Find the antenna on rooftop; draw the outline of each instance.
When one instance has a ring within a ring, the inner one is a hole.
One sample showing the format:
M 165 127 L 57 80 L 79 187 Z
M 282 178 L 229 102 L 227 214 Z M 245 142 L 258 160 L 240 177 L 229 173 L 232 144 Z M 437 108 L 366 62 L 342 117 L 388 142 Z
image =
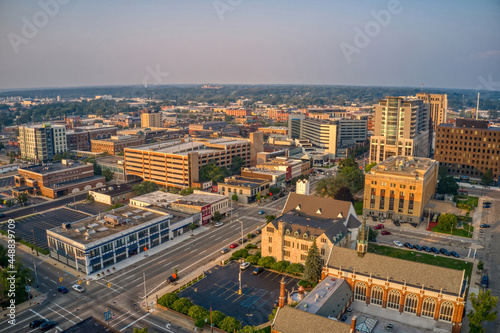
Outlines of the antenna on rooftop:
M 423 89 L 424 85 L 425 84 L 421 83 L 421 88 L 420 90 L 422 93 Z
M 479 103 L 480 93 L 478 92 L 477 102 L 476 115 L 476 120 L 478 119 L 479 109 Z

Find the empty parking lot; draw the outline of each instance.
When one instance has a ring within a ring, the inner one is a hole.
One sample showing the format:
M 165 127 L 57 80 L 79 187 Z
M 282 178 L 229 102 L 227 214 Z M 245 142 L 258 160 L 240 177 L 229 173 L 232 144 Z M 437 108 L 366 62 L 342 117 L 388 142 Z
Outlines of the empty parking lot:
M 297 284 L 299 279 L 268 271 L 267 270 L 257 276 L 252 274 L 254 267 L 250 266 L 247 270 L 242 271 L 242 295 L 239 294 L 239 264 L 234 261 L 225 266 L 217 266 L 206 273 L 207 277 L 190 287 L 179 293 L 179 297 L 187 297 L 195 304 L 202 306 L 208 309 L 218 310 L 229 316 L 234 317 L 241 321 L 243 326 L 248 325 L 256 326 L 264 323 L 268 321 L 268 315 L 273 311 L 273 303 L 278 302 L 279 294 L 280 282 L 283 277 L 285 278 L 286 288 L 289 292 L 293 288 L 297 289 Z

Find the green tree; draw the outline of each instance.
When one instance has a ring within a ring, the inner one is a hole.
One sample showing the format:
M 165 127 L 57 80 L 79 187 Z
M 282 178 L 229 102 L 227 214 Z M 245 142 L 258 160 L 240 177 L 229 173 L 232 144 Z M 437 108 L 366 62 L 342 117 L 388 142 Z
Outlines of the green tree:
M 183 189 L 180 191 L 180 195 L 186 196 L 187 195 L 193 194 L 194 192 L 194 188 L 190 187 Z
M 290 262 L 283 260 L 275 263 L 272 267 L 272 269 L 273 269 L 280 272 L 285 272 L 288 268 L 290 266 Z
M 276 219 L 276 215 L 274 214 L 270 215 L 267 215 L 265 216 L 266 220 L 267 224 L 268 223 Z
M 95 200 L 94 199 L 94 198 L 92 194 L 88 193 L 86 199 L 86 200 L 90 202 Z
M 376 239 L 376 238 L 378 235 L 378 231 L 370 227 L 369 230 L 369 234 L 368 236 L 369 240 Z
M 25 204 L 28 200 L 28 194 L 26 192 L 22 192 L 16 197 L 16 201 L 22 205 L 20 206 L 24 206 Z
M 199 226 L 195 223 L 193 221 L 189 226 L 190 229 L 193 236 L 193 234 L 194 230 Z
M 337 191 L 334 196 L 334 199 L 344 201 L 354 202 L 354 198 L 352 194 L 350 189 L 346 186 L 341 186 Z
M 104 176 L 106 181 L 111 181 L 114 177 L 114 172 L 109 169 L 106 169 L 102 171 L 102 176 Z
M 273 321 L 276 315 L 276 313 L 278 309 L 279 308 L 275 307 L 270 315 L 269 314 L 268 319 L 271 323 Z
M 260 257 L 255 255 L 250 256 L 246 257 L 246 261 L 250 263 L 255 265 L 256 263 L 257 265 L 260 259 Z
M 201 319 L 196 319 L 194 324 L 195 326 L 196 327 L 202 329 L 204 327 L 205 323 L 205 321 Z
M 447 167 L 443 165 L 440 165 L 438 172 L 438 178 L 439 180 L 447 176 L 448 174 Z
M 10 199 L 5 200 L 4 203 L 8 208 L 13 207 L 11 206 L 15 205 L 15 200 L 10 198 Z
M 23 265 L 20 260 L 16 259 L 13 264 L 13 267 L 8 266 L 11 269 L 4 269 L 0 270 L 0 286 L 8 286 L 11 284 L 8 278 L 15 277 L 14 283 L 15 285 L 15 296 L 14 296 L 16 304 L 19 304 L 27 300 L 28 293 L 27 292 L 25 286 L 26 281 L 32 279 L 33 277 L 30 270 Z M 9 288 L 1 288 L 2 293 L 5 298 L 9 297 Z M 9 271 L 16 271 L 17 273 L 12 275 Z M 9 261 L 9 265 L 12 263 Z
M 477 269 L 481 271 L 484 269 L 484 262 L 482 261 L 478 261 L 477 265 Z
M 241 174 L 241 169 L 245 164 L 245 160 L 239 156 L 235 156 L 232 160 L 232 162 L 230 166 L 231 173 L 232 175 Z
M 324 178 L 318 181 L 316 186 L 315 193 L 317 196 L 334 198 L 335 194 L 341 187 L 345 187 L 349 186 L 345 179 L 341 175 L 336 177 L 332 177 Z
M 468 313 L 467 316 L 470 322 L 469 324 L 470 332 L 473 333 L 481 333 L 486 331 L 482 326 L 483 321 L 494 321 L 497 317 L 497 311 L 494 311 L 498 301 L 498 297 L 491 296 L 491 290 L 485 291 L 480 290 L 479 294 L 471 293 L 470 298 L 473 310 Z
M 237 333 L 259 333 L 261 330 L 258 328 L 254 326 L 250 326 L 248 325 L 237 331 Z
M 181 298 L 179 299 L 173 303 L 172 308 L 173 310 L 183 314 L 186 314 L 187 316 L 188 311 L 193 305 L 191 301 L 189 299 L 185 298 Z
M 221 213 L 219 211 L 215 211 L 217 212 L 214 212 L 212 219 L 216 222 L 219 222 L 222 218 L 223 217 Z
M 287 273 L 294 275 L 301 275 L 304 271 L 304 267 L 302 264 L 298 263 L 293 263 L 286 269 Z
M 172 306 L 179 298 L 177 294 L 173 293 L 167 293 L 158 299 L 158 304 L 168 308 L 172 308 Z
M 493 172 L 491 168 L 486 171 L 486 172 L 482 174 L 481 179 L 481 183 L 485 186 L 490 186 L 493 180 Z
M 2 245 L 0 243 L 0 267 L 7 267 L 9 260 L 8 253 L 8 249 Z
M 229 176 L 229 172 L 226 168 L 218 166 L 215 160 L 210 160 L 207 164 L 202 167 L 201 167 L 199 175 L 200 179 L 200 180 L 205 181 L 211 180 L 211 181 L 216 183 L 221 182 L 223 182 L 225 177 Z
M 241 328 L 241 324 L 237 319 L 233 317 L 228 316 L 224 318 L 220 324 L 220 329 L 221 329 L 228 332 L 232 332 Z
M 222 322 L 225 318 L 226 316 L 225 314 L 221 312 L 216 310 L 217 311 L 212 311 L 212 321 L 214 325 L 220 328 L 220 326 Z
M 275 258 L 270 256 L 266 256 L 268 257 L 261 257 L 258 262 L 258 265 L 267 268 L 271 268 L 276 262 Z
M 338 165 L 338 171 L 341 172 L 347 167 L 351 167 L 358 168 L 359 170 L 359 166 L 355 159 L 351 157 L 346 158 L 341 160 L 340 161 Z
M 261 195 L 262 194 L 258 193 L 257 192 L 255 200 L 258 201 L 262 200 L 261 199 Z
M 145 194 L 158 190 L 158 186 L 156 183 L 149 181 L 144 181 L 139 184 L 137 184 L 132 187 L 133 191 L 137 196 Z
M 148 328 L 144 327 L 145 328 L 135 328 L 133 329 L 133 333 L 148 333 Z
M 377 165 L 377 163 L 376 162 L 372 162 L 365 166 L 365 172 L 369 172 L 373 167 Z
M 436 191 L 440 194 L 451 194 L 455 195 L 458 194 L 459 185 L 457 183 L 452 176 L 446 176 L 439 180 L 439 182 Z
M 232 197 L 231 197 L 234 202 L 237 202 L 239 199 L 237 193 L 233 193 Z
M 187 314 L 188 314 L 188 316 L 196 320 L 200 320 L 204 321 L 205 319 L 209 319 L 210 316 L 209 311 L 202 307 L 197 305 L 194 305 L 190 307 Z
M 437 224 L 438 229 L 442 230 L 443 231 L 450 231 L 453 229 L 451 228 L 456 228 L 457 222 L 457 217 L 453 214 L 443 214 L 439 216 L 438 221 L 438 226 Z
M 304 271 L 302 279 L 310 283 L 311 284 L 317 284 L 321 276 L 322 267 L 321 263 L 321 259 L 319 251 L 315 240 L 309 249 L 306 259 L 304 267 Z

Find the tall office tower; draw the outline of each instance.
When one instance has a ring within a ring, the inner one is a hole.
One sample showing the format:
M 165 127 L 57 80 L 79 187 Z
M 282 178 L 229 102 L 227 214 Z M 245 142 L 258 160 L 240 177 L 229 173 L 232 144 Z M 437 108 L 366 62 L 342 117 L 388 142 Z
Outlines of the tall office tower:
M 21 157 L 31 160 L 43 162 L 52 160 L 55 154 L 60 154 L 67 151 L 67 146 L 66 129 L 64 125 L 60 125 L 43 124 L 43 125 L 19 126 L 19 135 L 18 139 L 20 144 L 21 153 Z
M 439 125 L 443 123 L 446 123 L 447 119 L 447 94 L 431 94 L 421 92 L 423 93 L 417 93 L 416 97 L 423 100 L 425 104 L 426 103 L 430 103 L 430 115 L 433 125 L 433 130 L 436 132 Z
M 399 97 L 388 97 L 379 101 L 375 108 L 375 124 L 374 135 L 370 139 L 370 162 L 374 162 L 379 163 L 391 156 L 405 156 L 428 157 L 430 152 L 429 137 L 429 105 L 420 99 Z
M 141 114 L 141 127 L 163 127 L 161 113 L 157 112 L 146 112 Z
M 288 118 L 288 136 L 293 139 L 297 139 L 301 138 L 302 132 L 302 120 L 306 118 L 305 114 L 290 114 Z

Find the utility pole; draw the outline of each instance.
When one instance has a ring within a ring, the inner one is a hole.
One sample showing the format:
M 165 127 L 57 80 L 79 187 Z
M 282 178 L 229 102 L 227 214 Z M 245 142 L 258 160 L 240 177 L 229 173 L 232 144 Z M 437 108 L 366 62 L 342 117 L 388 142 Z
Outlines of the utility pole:
M 36 264 L 34 261 L 34 268 L 35 276 L 37 287 L 37 291 L 40 292 L 40 289 L 39 282 L 37 273 Z
M 241 264 L 240 262 L 239 277 L 239 295 L 243 294 L 242 293 L 242 287 L 241 268 Z M 243 221 L 241 220 L 238 221 L 241 223 L 241 238 L 242 248 L 243 246 Z
M 145 299 L 146 305 L 146 309 L 149 309 L 147 299 L 146 284 L 145 272 L 143 272 L 144 286 Z
M 32 228 L 33 237 L 34 239 L 34 243 L 36 251 L 37 257 L 39 256 L 38 250 L 36 242 L 36 236 L 35 238 L 34 228 Z
M 210 307 L 210 313 L 211 327 L 211 333 L 213 333 L 213 322 L 212 311 L 212 307 Z

